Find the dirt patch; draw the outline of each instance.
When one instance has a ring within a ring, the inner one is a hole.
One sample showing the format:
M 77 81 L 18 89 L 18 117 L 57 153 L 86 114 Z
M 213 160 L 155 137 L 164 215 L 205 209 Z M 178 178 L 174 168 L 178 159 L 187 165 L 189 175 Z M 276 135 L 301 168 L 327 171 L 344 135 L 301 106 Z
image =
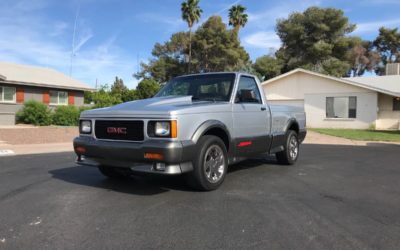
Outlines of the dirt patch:
M 18 126 L 11 128 L 0 128 L 0 140 L 4 143 L 13 145 L 26 144 L 38 144 L 53 143 L 72 142 L 74 137 L 78 136 L 78 127 L 57 127 L 53 126 L 39 127 L 19 127 Z

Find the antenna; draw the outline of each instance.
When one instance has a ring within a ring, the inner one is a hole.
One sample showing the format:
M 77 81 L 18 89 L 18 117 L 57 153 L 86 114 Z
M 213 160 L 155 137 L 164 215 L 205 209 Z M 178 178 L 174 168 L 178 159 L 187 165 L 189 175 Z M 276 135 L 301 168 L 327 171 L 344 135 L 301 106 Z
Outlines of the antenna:
M 70 77 L 72 77 L 72 70 L 73 62 L 73 58 L 75 55 L 75 38 L 77 22 L 80 10 L 80 3 L 77 8 L 76 14 L 74 22 L 74 26 L 72 40 L 72 46 L 70 62 Z

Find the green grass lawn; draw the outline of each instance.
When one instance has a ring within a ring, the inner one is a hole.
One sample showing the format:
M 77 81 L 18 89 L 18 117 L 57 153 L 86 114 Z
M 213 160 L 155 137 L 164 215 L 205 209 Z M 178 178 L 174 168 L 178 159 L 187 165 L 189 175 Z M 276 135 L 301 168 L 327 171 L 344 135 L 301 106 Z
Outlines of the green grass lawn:
M 315 128 L 311 128 L 313 129 L 309 129 L 309 130 L 317 132 L 323 134 L 350 139 L 354 140 L 375 141 L 383 141 L 400 142 L 400 131 L 378 131 L 372 130 L 350 129 L 335 129 Z

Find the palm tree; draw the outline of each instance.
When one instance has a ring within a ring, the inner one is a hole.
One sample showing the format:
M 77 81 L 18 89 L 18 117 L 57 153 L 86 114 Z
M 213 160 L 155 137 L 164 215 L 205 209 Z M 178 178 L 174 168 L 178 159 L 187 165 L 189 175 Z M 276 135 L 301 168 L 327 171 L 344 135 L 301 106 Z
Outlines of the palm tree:
M 229 10 L 229 25 L 233 26 L 233 29 L 236 34 L 238 34 L 240 29 L 240 27 L 244 27 L 246 24 L 248 19 L 248 15 L 244 13 L 246 10 L 246 8 L 244 6 L 240 5 L 233 5 Z
M 189 55 L 188 66 L 188 70 L 190 73 L 191 57 L 191 49 L 192 41 L 191 43 L 192 35 L 192 28 L 194 24 L 195 23 L 199 21 L 202 11 L 202 9 L 198 6 L 199 2 L 199 0 L 187 0 L 181 3 L 181 5 L 182 19 L 187 22 L 189 29 Z

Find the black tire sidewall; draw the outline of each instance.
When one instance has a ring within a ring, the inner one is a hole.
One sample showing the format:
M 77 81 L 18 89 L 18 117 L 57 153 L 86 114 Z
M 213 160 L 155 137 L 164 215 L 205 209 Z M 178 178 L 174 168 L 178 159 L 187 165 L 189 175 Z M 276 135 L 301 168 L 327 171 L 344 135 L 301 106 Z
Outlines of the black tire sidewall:
M 300 150 L 298 136 L 296 132 L 292 130 L 288 130 L 285 136 L 284 150 L 275 154 L 279 163 L 287 165 L 293 165 L 297 160 L 299 156 L 299 152 Z M 289 149 L 290 139 L 293 136 L 295 136 L 297 141 L 297 145 L 298 151 L 296 158 L 294 159 L 291 158 L 290 155 Z
M 207 135 L 200 138 L 198 144 L 197 154 L 196 158 L 193 163 L 194 165 L 193 176 L 194 174 L 194 180 L 191 180 L 196 182 L 196 186 L 195 188 L 200 190 L 207 191 L 214 190 L 220 186 L 223 182 L 226 175 L 228 166 L 227 151 L 225 145 L 222 140 L 218 137 L 209 135 Z M 213 145 L 217 145 L 221 148 L 224 155 L 224 163 L 225 165 L 223 174 L 221 178 L 218 182 L 214 183 L 210 183 L 205 175 L 204 164 L 204 157 L 206 152 L 208 148 Z
M 297 160 L 299 156 L 299 144 L 298 137 L 296 132 L 292 130 L 289 130 L 286 137 L 286 142 L 285 151 L 287 159 L 289 164 L 294 164 Z M 298 152 L 295 159 L 292 159 L 290 156 L 289 147 L 290 141 L 293 136 L 296 138 L 297 142 L 297 146 Z

